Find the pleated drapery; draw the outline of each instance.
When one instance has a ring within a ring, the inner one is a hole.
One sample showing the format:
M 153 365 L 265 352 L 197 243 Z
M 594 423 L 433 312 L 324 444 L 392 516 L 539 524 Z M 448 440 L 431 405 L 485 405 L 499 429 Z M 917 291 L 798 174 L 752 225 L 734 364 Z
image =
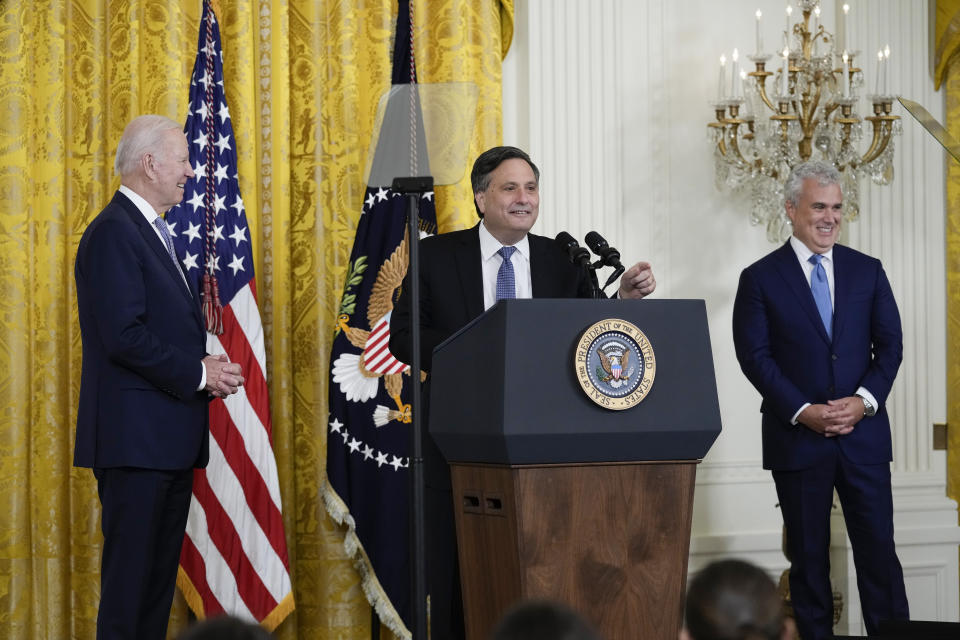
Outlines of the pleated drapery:
M 99 504 L 91 471 L 71 467 L 81 356 L 73 267 L 79 237 L 120 183 L 112 171 L 116 146 L 126 122 L 143 113 L 160 113 L 184 122 L 201 8 L 201 0 L 0 0 L 0 638 L 34 640 L 94 637 L 99 588 Z M 370 610 L 342 547 L 343 534 L 326 515 L 320 495 L 325 476 L 327 370 L 332 330 L 365 187 L 363 173 L 379 95 L 388 87 L 397 0 L 221 0 L 217 8 L 222 31 L 225 82 L 238 152 L 239 178 L 249 223 L 266 344 L 273 428 L 297 609 L 277 630 L 278 639 L 370 638 Z M 501 61 L 512 33 L 512 3 L 508 0 L 418 0 L 414 2 L 416 55 L 421 82 L 474 81 L 479 87 L 480 102 L 470 148 L 471 158 L 501 140 Z M 467 227 L 475 221 L 468 178 L 436 191 L 440 230 Z M 186 625 L 186 608 L 178 596 L 168 636 L 172 637 Z

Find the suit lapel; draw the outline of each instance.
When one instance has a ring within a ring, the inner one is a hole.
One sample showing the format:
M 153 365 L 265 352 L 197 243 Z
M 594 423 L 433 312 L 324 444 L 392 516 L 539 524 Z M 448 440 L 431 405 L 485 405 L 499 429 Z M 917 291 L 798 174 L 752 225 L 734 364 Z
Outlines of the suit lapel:
M 776 258 L 776 266 L 788 289 L 797 300 L 820 336 L 827 344 L 831 343 L 813 297 L 809 282 L 805 278 L 804 270 L 799 263 L 796 254 L 788 241 L 774 254 Z
M 839 336 L 846 318 L 846 304 L 850 299 L 849 290 L 850 292 L 851 273 L 854 265 L 851 259 L 852 255 L 846 251 L 844 246 L 834 245 L 833 253 L 834 269 L 834 319 L 833 334 L 835 338 Z
M 202 320 L 199 315 L 199 306 L 187 288 L 183 278 L 172 261 L 157 233 L 147 221 L 144 216 L 130 200 L 119 192 L 117 198 L 128 215 L 137 227 L 145 243 L 159 259 L 169 277 L 173 278 L 179 292 L 195 310 L 198 320 Z
M 454 253 L 468 318 L 476 318 L 484 312 L 483 283 L 478 226 L 474 226 L 469 233 L 463 234 L 460 248 Z

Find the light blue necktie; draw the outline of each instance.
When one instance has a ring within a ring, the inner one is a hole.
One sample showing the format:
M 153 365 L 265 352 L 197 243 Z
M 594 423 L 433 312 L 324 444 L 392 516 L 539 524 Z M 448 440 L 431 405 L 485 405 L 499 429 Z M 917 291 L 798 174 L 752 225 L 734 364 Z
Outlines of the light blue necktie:
M 828 336 L 832 339 L 832 308 L 830 292 L 826 272 L 822 264 L 822 260 L 823 256 L 815 253 L 808 259 L 814 266 L 811 276 L 811 290 L 817 307 Z
M 504 246 L 497 252 L 502 258 L 502 263 L 498 271 L 496 285 L 496 300 L 507 299 L 514 299 L 516 296 L 515 281 L 515 274 L 511 259 L 512 254 L 516 251 L 516 247 L 510 246 Z

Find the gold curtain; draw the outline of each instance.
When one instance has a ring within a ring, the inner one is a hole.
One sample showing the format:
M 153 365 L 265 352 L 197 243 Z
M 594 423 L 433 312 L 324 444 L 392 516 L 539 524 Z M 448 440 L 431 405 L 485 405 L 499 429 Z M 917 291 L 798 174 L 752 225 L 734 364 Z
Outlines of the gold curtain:
M 71 467 L 81 356 L 72 265 L 80 235 L 119 184 L 112 171 L 113 155 L 124 125 L 137 114 L 154 112 L 184 120 L 201 6 L 201 0 L 0 0 L 0 637 L 33 640 L 93 637 L 99 593 L 99 504 L 91 472 Z M 343 534 L 326 516 L 320 496 L 325 474 L 328 361 L 333 322 L 362 201 L 364 168 L 378 96 L 388 86 L 397 0 L 219 0 L 225 83 L 235 133 L 241 186 L 253 240 L 259 300 L 265 328 L 274 438 L 297 609 L 277 630 L 278 638 L 369 638 L 371 613 L 342 547 Z M 500 142 L 500 62 L 512 34 L 512 0 L 415 0 L 416 54 L 421 81 L 473 81 L 479 85 L 481 99 L 471 154 Z M 468 181 L 437 192 L 438 214 L 443 228 L 466 227 L 474 221 Z M 186 609 L 178 595 L 167 636 L 172 637 L 186 625 Z
M 947 419 L 949 424 L 947 450 L 947 495 L 955 500 L 960 500 L 960 165 L 947 157 L 946 261 L 947 305 Z M 960 49 L 960 0 L 937 0 L 935 34 L 936 38 L 934 68 L 936 85 L 945 86 L 946 108 L 945 126 L 955 138 L 960 138 L 960 65 L 956 64 L 957 54 Z

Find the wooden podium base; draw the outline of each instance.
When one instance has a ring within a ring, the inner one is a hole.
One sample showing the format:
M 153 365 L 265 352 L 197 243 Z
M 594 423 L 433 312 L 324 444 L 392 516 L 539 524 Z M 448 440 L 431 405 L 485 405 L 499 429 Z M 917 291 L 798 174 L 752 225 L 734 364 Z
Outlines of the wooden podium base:
M 546 599 L 563 602 L 583 615 L 607 638 L 676 638 L 681 627 L 691 527 L 693 493 L 697 460 L 683 461 L 537 466 L 512 466 L 451 464 L 451 469 L 467 640 L 484 640 L 507 609 L 523 599 Z

